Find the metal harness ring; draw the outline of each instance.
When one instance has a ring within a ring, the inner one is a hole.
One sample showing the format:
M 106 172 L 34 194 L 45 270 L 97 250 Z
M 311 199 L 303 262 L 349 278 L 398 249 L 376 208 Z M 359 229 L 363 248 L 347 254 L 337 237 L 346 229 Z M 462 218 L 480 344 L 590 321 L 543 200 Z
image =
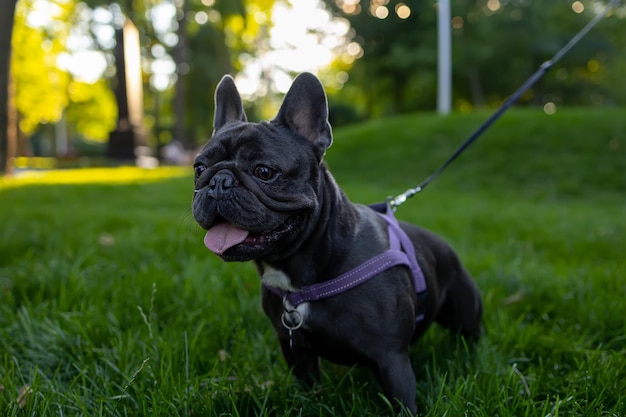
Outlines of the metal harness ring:
M 299 329 L 302 325 L 303 324 L 302 315 L 300 312 L 294 309 L 295 310 L 288 311 L 286 310 L 282 313 L 281 318 L 282 325 L 288 330 L 291 331 Z M 297 319 L 293 321 L 297 324 L 293 325 L 290 325 L 287 321 L 286 317 L 286 313 L 290 314 L 295 313 L 297 317 Z

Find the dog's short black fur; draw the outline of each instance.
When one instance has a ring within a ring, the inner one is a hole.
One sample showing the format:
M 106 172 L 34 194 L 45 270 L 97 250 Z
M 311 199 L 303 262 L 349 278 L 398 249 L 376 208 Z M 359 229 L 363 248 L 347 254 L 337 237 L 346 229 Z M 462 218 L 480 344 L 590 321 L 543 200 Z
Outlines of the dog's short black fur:
M 240 96 L 231 77 L 225 76 L 217 87 L 215 101 L 214 134 L 195 160 L 195 192 L 192 206 L 194 218 L 207 232 L 204 244 L 227 261 L 255 261 L 264 284 L 290 291 L 334 278 L 389 248 L 387 228 L 384 220 L 368 207 L 352 203 L 337 185 L 323 162 L 323 156 L 332 141 L 326 97 L 322 85 L 314 75 L 303 73 L 295 79 L 274 120 L 269 122 L 251 123 L 247 121 Z M 283 355 L 298 379 L 310 383 L 319 379 L 319 357 L 344 364 L 364 364 L 374 369 L 388 398 L 398 400 L 412 411 L 416 412 L 416 382 L 409 356 L 409 344 L 422 335 L 433 321 L 465 336 L 475 338 L 479 337 L 482 306 L 479 290 L 451 248 L 434 234 L 402 221 L 401 226 L 412 241 L 428 287 L 427 299 L 418 302 L 409 270 L 404 266 L 393 267 L 347 292 L 297 307 L 304 324 L 290 335 L 280 320 L 284 310 L 282 298 L 264 287 L 262 295 L 264 310 L 272 322 L 279 339 Z M 416 325 L 417 310 L 424 311 L 425 319 Z

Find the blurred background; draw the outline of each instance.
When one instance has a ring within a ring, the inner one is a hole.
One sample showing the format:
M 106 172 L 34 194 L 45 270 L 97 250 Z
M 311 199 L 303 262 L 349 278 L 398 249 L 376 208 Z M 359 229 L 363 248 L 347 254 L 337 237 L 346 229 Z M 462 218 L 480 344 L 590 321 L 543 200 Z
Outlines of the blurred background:
M 312 71 L 321 78 L 329 96 L 331 124 L 335 127 L 408 112 L 434 112 L 437 107 L 437 1 L 389 0 L 90 0 L 1 0 L 0 27 L 0 170 L 7 173 L 18 169 L 115 165 L 130 162 L 149 167 L 165 164 L 188 164 L 196 149 L 212 134 L 213 90 L 224 73 L 234 75 L 251 120 L 270 119 L 297 72 Z M 452 39 L 452 111 L 463 112 L 496 107 L 604 7 L 607 1 L 583 0 L 450 0 L 450 27 Z M 626 6 L 620 5 L 522 98 L 520 106 L 539 106 L 548 114 L 563 106 L 623 106 L 626 102 Z

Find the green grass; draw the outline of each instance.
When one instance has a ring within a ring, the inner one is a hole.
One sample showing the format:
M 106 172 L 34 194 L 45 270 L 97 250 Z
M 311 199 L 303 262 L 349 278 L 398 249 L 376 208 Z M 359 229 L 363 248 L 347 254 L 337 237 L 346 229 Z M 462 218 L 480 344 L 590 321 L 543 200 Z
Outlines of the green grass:
M 323 382 L 313 391 L 302 390 L 289 375 L 269 324 L 260 310 L 259 281 L 251 264 L 224 264 L 202 246 L 202 231 L 194 223 L 189 210 L 192 188 L 191 174 L 183 171 L 87 170 L 14 180 L 0 180 L 0 401 L 0 414 L 10 416 L 35 415 L 260 416 L 373 416 L 391 414 L 373 376 L 365 369 L 349 369 L 324 362 Z M 435 325 L 415 346 L 412 357 L 418 380 L 418 406 L 423 416 L 626 416 L 626 192 L 626 110 L 561 110 L 551 117 L 531 110 L 510 112 L 435 182 L 399 209 L 397 217 L 421 224 L 445 237 L 456 248 L 484 294 L 486 337 L 472 350 Z M 415 185 L 433 170 L 487 117 L 486 113 L 443 117 L 416 115 L 373 122 L 336 131 L 328 162 L 339 181 L 354 201 L 375 202 Z

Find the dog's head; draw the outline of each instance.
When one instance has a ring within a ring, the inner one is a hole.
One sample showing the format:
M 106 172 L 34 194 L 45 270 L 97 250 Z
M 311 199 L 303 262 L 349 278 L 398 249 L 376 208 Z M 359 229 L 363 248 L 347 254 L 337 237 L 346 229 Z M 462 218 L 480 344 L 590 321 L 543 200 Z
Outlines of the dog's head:
M 295 79 L 275 118 L 269 122 L 252 123 L 247 121 L 241 98 L 231 77 L 223 77 L 215 92 L 214 133 L 195 160 L 195 187 L 192 208 L 193 216 L 200 226 L 206 230 L 205 243 L 207 247 L 227 261 L 240 261 L 268 258 L 279 258 L 293 253 L 306 238 L 319 213 L 318 189 L 320 166 L 325 151 L 332 143 L 332 134 L 328 119 L 328 107 L 324 90 L 319 80 L 313 74 L 303 73 Z

